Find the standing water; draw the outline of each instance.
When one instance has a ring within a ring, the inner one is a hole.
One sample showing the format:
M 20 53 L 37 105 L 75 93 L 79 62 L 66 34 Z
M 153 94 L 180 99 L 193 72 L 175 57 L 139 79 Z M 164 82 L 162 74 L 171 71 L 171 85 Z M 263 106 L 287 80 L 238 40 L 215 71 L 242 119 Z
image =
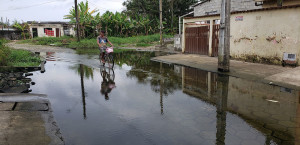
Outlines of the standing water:
M 251 145 L 258 144 L 299 144 L 300 128 L 300 112 L 299 91 L 281 87 L 269 85 L 234 77 L 213 73 L 191 68 L 154 62 L 149 59 L 157 54 L 153 52 L 127 52 L 115 55 L 116 63 L 114 69 L 99 67 L 99 61 L 96 56 L 79 55 L 67 53 L 47 53 L 47 62 L 45 66 L 46 73 L 35 72 L 31 78 L 37 85 L 31 87 L 34 93 L 47 94 L 51 102 L 55 118 L 60 128 L 66 144 L 125 145 L 141 145 L 146 144 L 177 145 L 201 144 L 205 145 L 214 144 L 247 144 Z

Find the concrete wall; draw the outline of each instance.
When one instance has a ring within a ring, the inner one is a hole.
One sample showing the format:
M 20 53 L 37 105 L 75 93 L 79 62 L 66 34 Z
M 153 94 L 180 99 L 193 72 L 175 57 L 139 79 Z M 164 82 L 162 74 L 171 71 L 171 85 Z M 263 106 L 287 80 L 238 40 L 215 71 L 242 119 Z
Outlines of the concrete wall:
M 215 14 L 219 14 L 221 9 L 221 0 L 212 0 L 208 1 L 195 7 L 194 8 L 194 16 L 201 16 Z M 252 0 L 231 0 L 231 11 L 242 11 L 252 9 L 257 9 L 262 7 L 260 6 L 255 6 L 255 2 Z
M 0 38 L 2 38 L 10 40 L 16 40 L 23 39 L 23 36 L 21 31 L 4 31 L 0 30 Z
M 300 64 L 299 58 L 300 50 L 300 8 L 291 8 L 289 9 L 282 9 L 276 10 L 260 11 L 247 13 L 233 14 L 231 18 L 231 48 L 230 52 L 232 57 L 237 58 L 248 59 L 254 57 L 253 59 L 265 59 L 272 62 L 276 64 L 280 64 L 283 57 L 283 52 L 293 53 L 297 54 L 298 64 Z M 236 21 L 235 18 L 239 16 L 243 16 L 243 21 Z
M 256 61 L 262 61 L 271 63 L 276 64 L 281 64 L 284 52 L 295 53 L 298 61 L 298 65 L 300 65 L 300 6 L 295 8 L 277 9 L 272 10 L 258 11 L 239 13 L 235 13 L 231 15 L 231 45 L 230 52 L 232 57 L 235 58 L 246 60 L 252 59 Z M 184 19 L 183 26 L 182 51 L 185 52 L 185 28 L 190 26 L 185 24 L 188 23 L 197 22 L 211 20 L 209 21 L 220 19 L 220 16 L 209 16 L 205 17 L 201 17 L 192 19 Z M 236 18 L 241 18 L 237 21 Z

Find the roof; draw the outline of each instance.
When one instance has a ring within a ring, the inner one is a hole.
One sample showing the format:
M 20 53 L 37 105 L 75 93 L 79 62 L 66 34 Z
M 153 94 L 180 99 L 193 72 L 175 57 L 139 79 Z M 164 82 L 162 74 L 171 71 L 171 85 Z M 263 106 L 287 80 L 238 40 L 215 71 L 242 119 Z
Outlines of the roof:
M 201 1 L 197 3 L 191 6 L 191 7 L 195 7 L 208 1 L 210 0 L 199 0 Z
M 278 7 L 274 7 L 266 8 L 256 9 L 241 11 L 237 11 L 231 12 L 231 14 L 242 13 L 252 12 L 261 11 L 275 10 L 279 9 L 283 9 L 296 8 L 300 7 L 300 4 L 296 5 L 286 6 Z M 183 19 L 187 19 L 200 18 L 215 16 L 220 16 L 220 14 L 214 14 L 210 15 L 199 16 L 193 17 L 186 17 Z
M 69 24 L 69 22 L 55 21 L 27 21 L 27 23 L 32 24 Z

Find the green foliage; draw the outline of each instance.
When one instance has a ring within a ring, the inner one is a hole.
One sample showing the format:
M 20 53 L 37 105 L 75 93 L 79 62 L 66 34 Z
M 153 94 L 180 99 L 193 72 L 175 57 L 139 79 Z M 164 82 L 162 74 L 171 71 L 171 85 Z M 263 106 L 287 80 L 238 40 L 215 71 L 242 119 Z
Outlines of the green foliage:
M 199 1 L 197 0 L 163 0 L 163 17 L 164 29 L 166 33 L 175 33 L 178 28 L 178 19 L 179 17 L 192 11 L 193 10 L 189 7 Z M 137 21 L 140 21 L 135 19 L 134 19 L 137 15 L 144 16 L 148 17 L 152 21 L 151 25 L 153 30 L 159 30 L 159 1 L 157 0 L 126 0 L 123 4 L 126 8 L 125 13 L 130 17 Z
M 65 46 L 69 48 L 91 49 L 98 49 L 97 41 L 96 38 L 92 39 L 84 39 L 79 42 L 77 42 L 75 38 L 65 36 L 60 38 L 54 37 L 38 37 L 31 40 L 24 40 L 19 43 L 28 43 L 40 45 L 47 45 L 54 44 L 57 46 Z M 153 45 L 154 42 L 159 42 L 160 38 L 159 34 L 155 34 L 153 35 L 141 36 L 131 37 L 127 37 L 123 38 L 119 37 L 109 37 L 108 39 L 117 47 L 124 47 L 124 46 L 128 47 L 136 45 L 136 46 L 140 47 L 144 47 Z M 169 38 L 174 37 L 171 35 L 164 35 L 164 38 Z
M 23 66 L 21 67 L 32 66 L 39 66 L 39 65 L 41 62 L 40 58 L 36 56 L 30 52 L 25 50 L 16 50 L 12 49 L 11 48 L 10 53 L 7 58 L 7 65 L 10 66 L 18 67 Z
M 30 38 L 31 36 L 28 32 L 30 31 L 28 31 L 30 28 L 28 24 L 28 23 L 19 24 L 16 20 L 13 26 L 15 28 L 21 31 L 22 31 L 23 38 L 25 41 L 26 38 Z M 28 30 L 27 31 L 27 32 L 24 31 Z
M 30 52 L 29 51 L 21 50 L 9 49 L 9 48 L 4 46 L 4 44 L 8 42 L 8 41 L 4 39 L 0 39 L 0 66 L 12 66 L 16 67 L 20 66 L 24 67 L 29 66 L 37 66 L 39 65 L 41 61 L 39 57 L 35 56 Z
M 90 11 L 89 5 L 88 1 L 84 2 L 80 2 L 78 5 L 79 20 L 80 36 L 83 38 L 92 38 L 98 35 L 101 30 L 107 31 L 108 36 L 123 37 L 133 36 L 154 34 L 159 32 L 159 7 L 158 0 L 126 0 L 123 4 L 126 8 L 126 10 L 122 12 L 117 12 L 113 13 L 108 11 L 101 15 L 99 14 L 97 9 Z M 197 2 L 197 0 L 163 0 L 164 32 L 174 34 L 177 29 L 178 23 L 178 17 L 192 11 L 193 10 L 189 7 L 193 4 Z M 76 22 L 75 8 L 73 7 L 69 10 L 69 14 L 64 16 L 65 19 L 69 19 L 71 23 L 75 24 Z
M 3 66 L 7 65 L 7 56 L 8 56 L 10 52 L 9 49 L 8 49 L 5 47 L 1 47 L 0 50 L 0 66 Z
M 146 47 L 151 46 L 151 44 L 143 43 L 137 43 L 136 46 L 139 47 Z
M 8 42 L 6 39 L 0 39 L 0 66 L 8 65 L 7 64 L 7 57 L 10 53 L 9 49 L 3 45 Z

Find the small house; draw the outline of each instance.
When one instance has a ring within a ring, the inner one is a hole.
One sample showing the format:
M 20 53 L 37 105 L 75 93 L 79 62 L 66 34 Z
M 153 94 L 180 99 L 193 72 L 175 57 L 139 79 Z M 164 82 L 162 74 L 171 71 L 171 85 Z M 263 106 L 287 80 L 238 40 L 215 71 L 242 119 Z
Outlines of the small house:
M 53 37 L 70 36 L 75 36 L 75 25 L 71 24 L 67 22 L 57 22 L 53 21 L 49 22 L 45 21 L 46 22 L 39 22 L 30 21 L 26 22 L 30 25 L 30 28 L 32 37 Z

